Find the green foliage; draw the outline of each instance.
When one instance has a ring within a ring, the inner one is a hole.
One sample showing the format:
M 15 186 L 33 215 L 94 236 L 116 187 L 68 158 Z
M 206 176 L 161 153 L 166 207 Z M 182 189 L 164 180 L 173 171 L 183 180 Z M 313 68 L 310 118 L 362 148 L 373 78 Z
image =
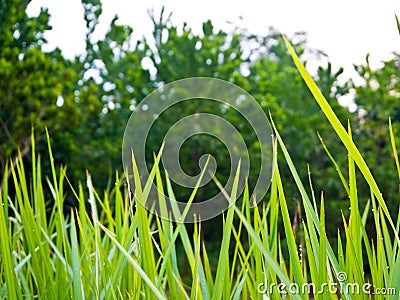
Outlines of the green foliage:
M 22 137 L 5 140 L 1 157 L 3 170 L 6 159 L 19 147 L 29 152 L 27 129 L 32 125 L 39 134 L 45 124 L 50 130 L 53 138 L 57 163 L 68 162 L 68 173 L 73 183 L 86 178 L 82 169 L 95 170 L 93 176 L 96 181 L 101 180 L 107 188 L 104 179 L 113 175 L 115 169 L 120 167 L 120 147 L 125 125 L 134 106 L 153 90 L 164 83 L 191 76 L 207 76 L 220 78 L 233 82 L 252 94 L 260 103 L 266 112 L 271 111 L 280 121 L 278 126 L 285 138 L 296 162 L 302 163 L 302 171 L 309 162 L 317 180 L 321 179 L 328 166 L 323 159 L 323 152 L 316 135 L 316 131 L 320 132 L 329 147 L 334 147 L 338 142 L 325 135 L 326 124 L 319 122 L 320 114 L 317 106 L 312 103 L 309 93 L 286 53 L 286 48 L 279 35 L 272 30 L 265 36 L 255 36 L 237 27 L 231 32 L 216 31 L 210 20 L 203 24 L 202 32 L 195 34 L 187 24 L 175 27 L 163 11 L 159 16 L 151 15 L 154 26 L 153 39 L 142 38 L 135 42 L 132 37 L 133 29 L 119 23 L 118 19 L 114 18 L 104 38 L 94 41 L 92 37 L 102 13 L 101 1 L 83 1 L 84 17 L 87 26 L 86 53 L 72 61 L 66 61 L 57 50 L 54 54 L 42 54 L 47 58 L 37 72 L 25 80 L 16 80 L 25 69 L 13 70 L 13 77 L 6 74 L 8 80 L 3 81 L 5 91 L 13 90 L 10 80 L 19 86 L 32 86 L 32 90 L 41 92 L 47 99 L 37 99 L 36 106 L 48 106 L 51 112 L 36 110 L 28 111 L 26 104 L 18 109 L 17 116 L 32 115 L 31 120 L 24 118 L 21 124 L 8 130 L 10 134 Z M 193 103 L 169 110 L 159 118 L 148 139 L 149 152 L 148 161 L 152 159 L 151 154 L 159 148 L 165 130 L 177 118 L 200 111 L 218 114 L 227 119 L 242 132 L 249 132 L 244 136 L 252 156 L 252 173 L 256 174 L 259 158 L 256 138 L 248 123 L 232 110 L 226 110 L 212 101 L 193 101 Z M 200 136 L 187 141 L 181 152 L 182 162 L 187 173 L 194 174 L 198 172 L 197 162 L 202 153 L 212 153 L 219 163 L 220 178 L 223 182 L 230 169 L 225 162 L 226 150 L 218 141 Z M 23 9 L 25 2 L 17 1 L 22 9 L 14 11 L 11 4 L 4 5 L 4 14 L 9 13 L 5 8 L 9 5 L 10 12 L 23 16 L 21 20 L 8 14 L 10 26 L 27 28 L 28 32 L 34 32 L 35 39 L 22 34 L 18 39 L 18 44 L 29 44 L 40 52 L 40 46 L 43 42 L 43 31 L 49 28 L 46 10 L 36 18 L 28 18 Z M 348 112 L 338 105 L 336 98 L 347 91 L 346 86 L 339 86 L 336 79 L 342 71 L 334 72 L 329 66 L 318 70 L 318 81 L 344 122 L 349 116 Z M 298 34 L 293 37 L 296 51 L 309 57 L 317 57 L 317 53 L 307 50 L 305 35 Z M 9 126 L 10 120 L 5 117 L 9 115 L 13 107 L 7 106 L 1 111 L 5 114 L 0 119 Z M 27 103 L 38 96 L 29 94 L 17 99 L 21 103 Z M 326 195 L 337 195 L 337 189 L 332 180 Z M 16 42 L 13 34 L 3 43 L 8 46 Z M 62 107 L 56 107 L 56 100 L 61 97 L 65 100 Z M 177 190 L 177 198 L 187 197 L 187 193 Z M 282 169 L 283 177 L 289 178 L 288 169 Z M 37 87 L 36 77 L 41 77 L 42 86 Z M 51 58 L 55 67 L 45 67 Z M 218 190 L 207 191 L 207 198 Z M 290 197 L 295 197 L 296 190 L 292 188 Z M 254 184 L 255 177 L 251 175 L 250 186 Z M 301 178 L 306 179 L 308 175 L 305 171 Z M 14 64 L 10 62 L 4 72 Z M 300 131 L 303 138 L 297 139 Z M 23 51 L 18 49 L 16 57 Z
M 31 128 L 35 128 L 38 135 L 37 141 L 44 139 L 45 135 L 44 130 L 46 125 L 52 134 L 56 133 L 79 124 L 82 118 L 81 109 L 74 100 L 74 82 L 77 78 L 77 74 L 74 69 L 70 67 L 70 62 L 64 58 L 58 49 L 50 53 L 45 53 L 40 49 L 45 41 L 43 35 L 45 30 L 50 30 L 48 11 L 42 9 L 38 17 L 28 17 L 25 11 L 28 1 L 14 0 L 16 1 L 1 1 L 0 7 L 1 30 L 2 34 L 0 38 L 0 126 L 0 178 L 11 176 L 11 167 L 5 172 L 6 161 L 11 157 L 12 165 L 17 162 L 19 149 L 23 157 L 28 153 L 31 147 L 31 140 L 30 136 Z

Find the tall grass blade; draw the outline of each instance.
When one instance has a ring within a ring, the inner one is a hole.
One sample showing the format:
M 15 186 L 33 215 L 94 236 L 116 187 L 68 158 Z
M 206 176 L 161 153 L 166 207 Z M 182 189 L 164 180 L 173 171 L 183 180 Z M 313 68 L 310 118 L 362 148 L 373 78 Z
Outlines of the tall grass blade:
M 234 213 L 233 206 L 236 205 L 232 202 L 236 197 L 240 172 L 240 162 L 239 162 L 234 181 L 230 197 L 226 200 L 231 202 L 230 206 L 228 210 L 227 216 L 226 220 L 224 224 L 222 241 L 220 249 L 219 259 L 218 260 L 217 273 L 215 278 L 215 282 L 212 297 L 213 300 L 218 300 L 222 298 L 223 291 L 224 287 L 229 283 L 225 281 L 226 272 L 229 272 L 229 262 L 227 259 L 229 256 L 229 247 L 232 229 L 233 219 Z
M 283 38 L 297 68 L 303 79 L 309 88 L 315 99 L 323 112 L 341 140 L 346 147 L 358 166 L 362 174 L 373 191 L 389 222 L 393 230 L 397 240 L 400 246 L 400 239 L 397 232 L 395 231 L 395 227 L 385 202 L 378 186 L 370 170 L 361 154 L 332 109 L 314 81 L 305 68 L 287 39 L 283 35 Z

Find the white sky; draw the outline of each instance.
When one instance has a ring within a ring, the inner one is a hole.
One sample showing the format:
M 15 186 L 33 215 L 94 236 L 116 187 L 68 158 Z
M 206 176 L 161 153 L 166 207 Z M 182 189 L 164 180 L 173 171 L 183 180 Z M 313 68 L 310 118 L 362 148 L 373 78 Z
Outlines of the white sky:
M 104 34 L 109 23 L 115 14 L 119 15 L 121 23 L 132 25 L 135 36 L 149 35 L 152 27 L 147 10 L 153 6 L 158 13 L 163 4 L 168 12 L 172 12 L 172 21 L 179 26 L 185 21 L 198 33 L 201 28 L 202 22 L 211 19 L 216 28 L 229 29 L 233 27 L 227 23 L 232 22 L 255 33 L 261 34 L 266 33 L 269 26 L 273 26 L 282 32 L 289 35 L 297 31 L 304 31 L 308 33 L 309 45 L 326 53 L 336 68 L 340 66 L 345 67 L 345 78 L 354 77 L 352 63 L 364 63 L 367 52 L 371 54 L 371 62 L 375 68 L 379 66 L 379 62 L 390 58 L 393 51 L 400 52 L 400 37 L 397 28 L 394 15 L 395 11 L 400 17 L 400 0 L 338 0 L 334 1 L 308 0 L 299 1 L 295 0 L 271 1 L 267 0 L 225 1 L 210 0 L 196 1 L 172 0 L 167 1 L 153 0 L 146 1 L 112 0 L 103 0 L 103 11 L 98 36 Z M 51 22 L 54 29 L 46 34 L 49 41 L 48 50 L 57 46 L 61 48 L 66 56 L 71 58 L 75 55 L 84 51 L 84 43 L 85 27 L 80 0 L 33 0 L 28 9 L 28 13 L 35 14 L 39 11 L 40 6 L 48 7 L 52 17 Z

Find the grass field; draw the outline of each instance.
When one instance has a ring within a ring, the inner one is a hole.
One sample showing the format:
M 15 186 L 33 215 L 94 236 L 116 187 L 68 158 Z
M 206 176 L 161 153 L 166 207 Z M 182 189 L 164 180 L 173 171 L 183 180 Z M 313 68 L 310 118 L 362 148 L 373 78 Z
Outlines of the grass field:
M 288 43 L 288 48 L 302 76 L 328 120 L 348 151 L 348 167 L 345 172 L 340 170 L 331 154 L 326 150 L 337 170 L 337 180 L 341 181 L 349 197 L 350 216 L 337 215 L 343 220 L 344 232 L 337 232 L 337 246 L 333 246 L 325 231 L 325 207 L 323 195 L 315 195 L 311 182 L 301 182 L 283 141 L 275 129 L 273 174 L 269 199 L 250 209 L 248 189 L 241 196 L 241 206 L 231 205 L 224 215 L 223 232 L 217 267 L 211 267 L 206 248 L 201 241 L 202 224 L 195 224 L 193 234 L 189 233 L 184 223 L 173 223 L 151 214 L 141 205 L 148 198 L 148 188 L 137 189 L 134 195 L 129 193 L 124 179 L 118 177 L 112 191 L 101 194 L 96 191 L 88 173 L 86 185 L 69 186 L 63 167 L 59 170 L 52 164 L 52 178 L 42 178 L 41 159 L 32 148 L 32 177 L 27 178 L 22 160 L 12 170 L 11 178 L 5 181 L 0 197 L 0 295 L 2 299 L 115 299 L 280 299 L 284 298 L 295 299 L 400 299 L 399 212 L 389 212 L 371 171 L 353 142 L 350 127 L 344 128 Z M 284 184 L 280 176 L 277 158 L 283 155 L 301 195 L 301 208 L 305 218 L 295 225 L 289 214 Z M 357 176 L 363 177 L 370 189 L 370 198 L 366 207 L 359 207 L 357 192 Z M 156 163 L 149 181 L 153 181 L 173 199 L 174 195 L 168 178 L 161 179 L 161 173 Z M 182 277 L 176 245 L 182 243 L 191 274 L 189 281 Z M 74 196 L 79 204 L 70 212 L 64 213 L 65 185 Z M 390 135 L 396 165 L 400 177 L 400 171 L 394 135 L 389 121 L 388 131 Z M 372 214 L 376 236 L 367 235 L 366 221 Z M 237 183 L 230 195 L 226 195 L 228 201 L 235 198 Z M 283 222 L 284 235 L 279 234 L 278 226 Z M 45 196 L 45 189 L 51 190 L 51 200 Z M 49 139 L 49 160 L 53 161 Z M 166 201 L 160 192 L 159 202 Z M 196 188 L 188 202 L 194 199 Z

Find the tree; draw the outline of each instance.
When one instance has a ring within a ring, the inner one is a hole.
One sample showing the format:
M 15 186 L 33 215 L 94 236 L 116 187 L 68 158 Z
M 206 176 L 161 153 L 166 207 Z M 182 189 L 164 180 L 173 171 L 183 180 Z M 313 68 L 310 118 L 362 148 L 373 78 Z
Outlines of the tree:
M 191 76 L 204 76 L 220 78 L 236 84 L 251 94 L 260 104 L 266 114 L 270 112 L 287 146 L 304 182 L 308 181 L 307 164 L 309 164 L 316 186 L 323 186 L 328 203 L 335 203 L 346 198 L 345 191 L 336 179 L 336 172 L 323 150 L 316 133 L 320 133 L 331 151 L 339 156 L 348 155 L 341 150 L 337 139 L 329 133 L 331 130 L 298 73 L 279 34 L 271 28 L 263 37 L 255 35 L 236 27 L 231 32 L 217 31 L 209 20 L 204 23 L 201 32 L 197 34 L 186 24 L 179 26 L 173 25 L 164 12 L 159 16 L 151 15 L 154 26 L 153 39 L 144 37 L 135 42 L 132 37 L 133 28 L 120 24 L 118 18 L 114 18 L 104 38 L 94 40 L 93 35 L 102 12 L 101 0 L 82 0 L 87 30 L 86 53 L 70 61 L 64 58 L 58 49 L 48 54 L 42 51 L 41 46 L 45 41 L 42 33 L 48 29 L 48 14 L 44 9 L 38 17 L 30 18 L 24 13 L 28 1 L 1 1 L 2 31 L 8 33 L 0 37 L 1 54 L 0 67 L 0 124 L 4 135 L 0 137 L 1 164 L 3 169 L 9 156 L 16 157 L 18 147 L 22 148 L 22 155 L 30 151 L 30 128 L 35 127 L 38 138 L 42 139 L 45 125 L 50 129 L 56 162 L 68 164 L 68 175 L 73 182 L 85 179 L 85 169 L 90 171 L 98 187 L 106 189 L 116 169 L 122 171 L 121 148 L 124 129 L 130 115 L 135 106 L 153 90 L 166 83 Z M 251 171 L 249 179 L 250 186 L 254 185 L 259 160 L 258 143 L 250 125 L 236 112 L 212 101 L 199 101 L 195 99 L 190 103 L 171 108 L 159 117 L 148 139 L 148 163 L 153 160 L 152 153 L 158 151 L 167 129 L 176 121 L 185 116 L 198 112 L 208 112 L 221 116 L 231 123 L 242 133 L 249 150 L 254 167 Z M 198 173 L 198 161 L 202 153 L 212 153 L 217 161 L 219 178 L 223 183 L 229 175 L 230 163 L 226 158 L 229 154 L 221 143 L 203 135 L 189 140 L 181 150 L 180 157 L 186 172 L 193 175 Z M 346 108 L 340 106 L 336 98 L 348 92 L 348 85 L 337 83 L 342 70 L 335 70 L 329 63 L 324 67 L 320 67 L 314 76 L 319 86 L 344 124 L 353 117 Z M 308 48 L 305 34 L 297 33 L 290 39 L 305 63 L 308 59 L 319 59 L 318 53 Z M 281 172 L 287 186 L 288 198 L 299 197 L 288 170 L 283 164 Z M 199 191 L 197 195 L 199 201 L 219 191 L 217 187 Z M 188 193 L 185 189 L 177 189 L 178 200 L 185 200 Z
M 45 31 L 51 29 L 48 23 L 49 17 L 47 10 L 43 9 L 37 17 L 28 17 L 26 13 L 26 7 L 29 1 L 16 0 L 10 1 L 0 0 L 0 7 L 1 30 L 0 43 L 0 129 L 2 133 L 0 137 L 0 174 L 2 178 L 10 176 L 10 167 L 8 174 L 4 174 L 5 165 L 9 157 L 11 157 L 11 164 L 15 165 L 18 159 L 26 155 L 31 147 L 31 128 L 34 128 L 38 142 L 44 138 L 44 126 L 48 127 L 51 134 L 80 122 L 76 117 L 79 113 L 79 109 L 71 92 L 72 85 L 76 75 L 75 71 L 68 66 L 68 62 L 63 58 L 59 50 L 49 53 L 44 53 L 41 48 L 45 40 L 43 35 Z M 18 149 L 20 149 L 21 156 L 18 156 Z
M 134 105 L 147 95 L 151 89 L 151 83 L 149 72 L 142 67 L 142 60 L 145 56 L 146 43 L 141 40 L 135 43 L 132 38 L 132 27 L 118 24 L 118 17 L 113 19 L 104 38 L 97 40 L 92 38 L 102 12 L 101 1 L 82 1 L 86 26 L 86 53 L 75 59 L 73 66 L 79 75 L 74 88 L 75 99 L 81 108 L 81 113 L 84 117 L 78 126 L 65 131 L 56 137 L 58 149 L 64 156 L 64 160 L 68 162 L 68 173 L 72 181 L 85 181 L 85 170 L 91 171 L 93 180 L 100 189 L 106 189 L 113 180 L 116 170 L 122 172 L 121 151 L 123 134 Z

